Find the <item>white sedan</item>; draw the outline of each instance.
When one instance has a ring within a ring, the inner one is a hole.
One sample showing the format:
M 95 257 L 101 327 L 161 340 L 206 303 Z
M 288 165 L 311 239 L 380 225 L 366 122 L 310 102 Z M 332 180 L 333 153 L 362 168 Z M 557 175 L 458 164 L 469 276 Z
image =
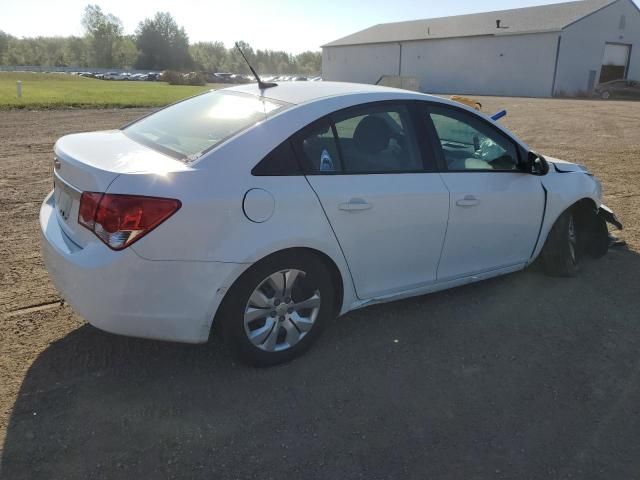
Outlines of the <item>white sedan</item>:
M 573 276 L 583 255 L 601 256 L 607 251 L 607 222 L 617 220 L 601 203 L 601 184 L 582 166 L 540 156 L 489 117 L 450 100 L 389 88 L 330 82 L 291 82 L 262 90 L 255 84 L 208 92 L 160 110 L 118 130 L 76 134 L 63 137 L 55 144 L 54 187 L 40 209 L 43 257 L 51 278 L 65 300 L 90 323 L 107 331 L 130 336 L 195 343 L 206 342 L 215 323 L 240 358 L 256 365 L 271 365 L 291 359 L 307 349 L 333 317 L 366 305 L 437 291 L 521 270 L 539 257 L 550 275 Z

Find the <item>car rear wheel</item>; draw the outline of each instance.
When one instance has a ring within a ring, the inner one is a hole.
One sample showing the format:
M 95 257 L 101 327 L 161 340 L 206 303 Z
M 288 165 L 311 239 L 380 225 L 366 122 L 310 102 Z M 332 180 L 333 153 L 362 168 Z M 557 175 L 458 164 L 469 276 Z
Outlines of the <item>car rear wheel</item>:
M 577 275 L 581 251 L 581 244 L 579 237 L 579 230 L 577 227 L 576 216 L 572 210 L 566 210 L 558 219 L 552 228 L 550 232 L 542 252 L 542 258 L 546 273 L 552 276 L 571 277 Z
M 258 263 L 244 273 L 229 293 L 222 308 L 220 321 L 223 335 L 233 352 L 240 360 L 255 366 L 269 366 L 289 361 L 305 352 L 318 338 L 324 326 L 334 315 L 336 298 L 329 271 L 319 259 L 312 254 L 294 253 L 285 255 L 277 254 Z

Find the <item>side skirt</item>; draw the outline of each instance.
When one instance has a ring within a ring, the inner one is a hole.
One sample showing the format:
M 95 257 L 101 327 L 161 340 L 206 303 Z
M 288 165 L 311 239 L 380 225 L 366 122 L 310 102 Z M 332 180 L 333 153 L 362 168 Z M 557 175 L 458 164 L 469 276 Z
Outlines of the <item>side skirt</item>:
M 489 271 L 469 276 L 441 282 L 437 282 L 429 285 L 407 291 L 355 302 L 352 305 L 348 310 L 353 310 L 377 304 L 390 302 L 453 288 L 473 283 L 522 270 L 526 267 L 526 263 L 520 263 L 512 266 Z

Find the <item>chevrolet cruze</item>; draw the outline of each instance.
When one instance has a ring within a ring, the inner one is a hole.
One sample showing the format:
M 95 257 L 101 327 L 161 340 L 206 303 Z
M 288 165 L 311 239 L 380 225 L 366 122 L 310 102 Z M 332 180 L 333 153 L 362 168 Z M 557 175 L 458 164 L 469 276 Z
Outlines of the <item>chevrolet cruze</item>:
M 389 88 L 330 82 L 292 82 L 264 89 L 255 84 L 208 92 L 168 107 L 117 130 L 67 135 L 56 142 L 53 163 L 54 189 L 44 201 L 40 214 L 43 256 L 51 278 L 65 300 L 90 323 L 109 332 L 138 337 L 194 343 L 206 342 L 215 324 L 240 358 L 258 366 L 284 362 L 307 350 L 332 318 L 363 306 L 454 287 L 523 269 L 539 258 L 548 274 L 573 276 L 583 255 L 600 256 L 607 250 L 607 221 L 617 223 L 613 214 L 601 204 L 601 184 L 583 166 L 540 156 L 492 119 L 465 106 L 441 98 Z

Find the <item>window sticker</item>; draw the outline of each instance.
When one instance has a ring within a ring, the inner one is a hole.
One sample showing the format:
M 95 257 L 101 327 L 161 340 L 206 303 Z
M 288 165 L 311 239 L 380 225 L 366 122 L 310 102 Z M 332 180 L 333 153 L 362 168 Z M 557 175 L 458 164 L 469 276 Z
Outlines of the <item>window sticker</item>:
M 320 163 L 320 171 L 335 171 L 333 161 L 329 153 L 326 149 L 324 149 L 321 154 Z

